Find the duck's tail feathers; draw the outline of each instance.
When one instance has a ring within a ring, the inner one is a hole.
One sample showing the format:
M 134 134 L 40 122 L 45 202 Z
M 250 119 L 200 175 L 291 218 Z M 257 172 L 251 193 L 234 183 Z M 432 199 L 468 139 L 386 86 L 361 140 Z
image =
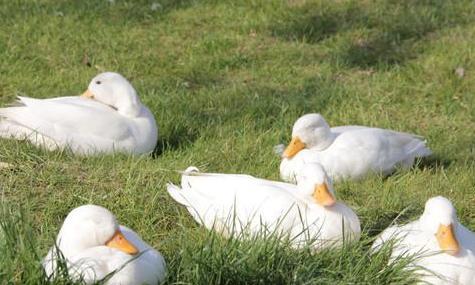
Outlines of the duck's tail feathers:
M 0 136 L 6 138 L 24 139 L 36 131 L 33 128 L 29 127 L 28 122 L 36 119 L 28 111 L 25 107 L 7 107 L 5 108 L 0 108 Z
M 181 172 L 181 174 L 186 175 L 192 175 L 198 173 L 200 173 L 199 169 L 197 167 L 193 166 L 189 166 L 185 171 Z
M 178 203 L 187 207 L 191 206 L 183 193 L 184 192 L 183 189 L 171 183 L 168 183 L 167 186 L 167 190 L 170 196 Z
M 393 131 L 389 131 L 393 134 L 389 137 L 394 145 L 399 147 L 403 147 L 407 158 L 411 158 L 422 157 L 428 156 L 432 154 L 431 150 L 426 146 L 427 141 L 421 136 L 409 133 Z
M 426 145 L 426 140 L 414 139 L 406 145 L 406 149 L 407 153 L 413 157 L 422 157 L 429 156 L 433 153 L 432 152 Z
M 14 122 L 5 117 L 1 117 L 2 115 L 0 112 L 0 137 L 5 138 L 22 139 L 26 139 L 27 137 L 33 133 L 34 132 L 30 129 Z M 1 108 L 0 111 L 1 113 Z

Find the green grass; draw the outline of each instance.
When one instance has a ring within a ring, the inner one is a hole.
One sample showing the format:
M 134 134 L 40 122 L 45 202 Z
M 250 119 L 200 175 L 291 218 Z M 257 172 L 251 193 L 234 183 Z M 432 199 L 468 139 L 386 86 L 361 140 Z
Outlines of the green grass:
M 0 161 L 12 164 L 12 169 L 0 169 L 0 284 L 35 284 L 43 282 L 40 261 L 51 245 L 63 219 L 72 208 L 89 202 L 105 206 L 116 214 L 120 222 L 134 229 L 148 242 L 163 253 L 169 265 L 168 284 L 410 284 L 413 277 L 401 268 L 405 261 L 386 267 L 387 252 L 372 257 L 367 253 L 371 239 L 395 219 L 404 223 L 420 215 L 427 198 L 442 194 L 454 202 L 461 221 L 475 231 L 474 203 L 475 199 L 475 60 L 473 56 L 475 43 L 475 6 L 472 1 L 410 1 L 306 1 L 302 0 L 260 1 L 245 0 L 199 1 L 117 1 L 2 0 L 0 7 L 0 105 L 8 105 L 18 94 L 40 98 L 80 94 L 94 75 L 105 70 L 119 71 L 132 81 L 143 101 L 154 113 L 161 130 L 156 155 L 144 157 L 117 155 L 83 158 L 64 152 L 45 152 L 25 143 L 0 140 Z M 179 176 L 175 171 L 194 165 L 205 171 L 251 174 L 277 180 L 279 159 L 273 152 L 273 145 L 289 141 L 291 126 L 297 117 L 308 112 L 321 112 L 331 125 L 362 124 L 412 132 L 425 136 L 435 156 L 409 171 L 400 171 L 388 178 L 374 176 L 359 182 L 346 182 L 336 185 L 337 197 L 353 207 L 360 217 L 365 234 L 362 242 L 340 249 L 314 253 L 303 250 L 295 251 L 272 240 L 251 242 L 224 240 L 198 227 L 184 210 L 167 196 L 165 182 L 178 182 Z M 465 73 L 462 78 L 453 71 L 464 67 Z M 151 10 L 153 3 L 161 3 L 159 9 Z

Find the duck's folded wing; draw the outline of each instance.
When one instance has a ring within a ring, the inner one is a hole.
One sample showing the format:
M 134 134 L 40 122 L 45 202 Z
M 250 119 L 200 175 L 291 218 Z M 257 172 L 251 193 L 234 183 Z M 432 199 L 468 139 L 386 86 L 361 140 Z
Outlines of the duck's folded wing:
M 340 134 L 346 132 L 358 130 L 368 129 L 368 127 L 355 125 L 347 125 L 349 126 L 344 126 L 332 127 L 331 130 L 333 133 Z
M 424 137 L 417 135 L 408 133 L 393 131 L 388 131 L 390 140 L 395 146 L 404 149 L 407 156 L 412 156 L 419 157 L 428 156 L 432 154 L 429 148 L 426 147 L 426 142 Z
M 459 223 L 457 226 L 458 230 L 457 234 L 458 234 L 459 243 L 461 243 L 462 247 L 468 249 L 474 253 L 475 255 L 475 233 L 474 233 L 467 228 L 461 224 Z
M 188 190 L 192 189 L 192 191 L 208 199 L 228 200 L 229 199 L 233 200 L 237 190 L 242 192 L 250 188 L 255 188 L 259 180 L 249 175 L 237 174 L 206 173 L 198 172 L 196 168 L 190 167 L 182 174 L 181 187 Z
M 354 164 L 363 167 L 368 166 L 375 171 L 380 171 L 384 173 L 391 172 L 397 164 L 401 164 L 406 167 L 412 165 L 416 157 L 430 156 L 431 152 L 426 146 L 426 142 L 421 137 L 412 134 L 376 128 L 367 128 L 346 133 L 342 133 L 338 138 L 338 143 L 334 148 L 334 153 L 341 153 L 343 154 L 352 153 L 352 156 L 344 155 L 334 159 L 346 159 L 351 161 L 358 157 L 359 159 L 363 158 L 366 163 L 349 162 L 345 162 L 346 165 Z M 355 155 L 357 152 L 359 156 Z
M 402 226 L 397 225 L 393 225 L 387 228 L 377 237 L 372 246 L 372 250 L 379 250 L 388 242 L 390 246 L 394 246 L 393 251 L 397 256 L 405 252 L 408 252 L 410 248 L 408 248 L 408 243 L 411 243 L 415 236 L 419 234 L 419 224 L 417 220 Z
M 0 109 L 0 129 L 4 129 L 1 124 L 17 125 L 19 129 L 23 130 L 27 129 L 47 137 L 55 141 L 59 144 L 63 144 L 74 143 L 80 145 L 97 145 L 98 148 L 103 144 L 108 144 L 125 139 L 131 134 L 126 120 L 119 115 L 115 113 L 113 109 L 107 110 L 108 106 L 100 107 L 100 103 L 90 103 L 83 99 L 77 97 L 76 101 L 70 97 L 66 100 L 55 99 L 45 100 L 20 97 L 20 102 L 24 106 L 9 107 Z

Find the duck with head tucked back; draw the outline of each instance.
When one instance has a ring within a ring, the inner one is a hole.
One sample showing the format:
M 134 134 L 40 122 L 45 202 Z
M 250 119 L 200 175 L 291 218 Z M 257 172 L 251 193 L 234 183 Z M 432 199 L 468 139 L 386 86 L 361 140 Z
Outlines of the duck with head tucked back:
M 168 191 L 172 198 L 179 203 L 187 207 L 189 212 L 199 224 L 222 233 L 236 237 L 242 233 L 251 234 L 273 233 L 290 237 L 295 247 L 310 243 L 316 248 L 334 245 L 339 245 L 344 241 L 357 240 L 360 236 L 360 223 L 356 214 L 345 204 L 336 200 L 332 184 L 322 167 L 316 163 L 308 166 L 297 176 L 297 185 L 257 178 L 247 175 L 234 174 L 200 173 L 195 167 L 189 167 L 182 176 L 181 187 L 169 183 Z
M 412 265 L 417 268 L 422 268 L 417 272 L 422 276 L 421 280 L 429 284 L 450 284 L 465 285 L 474 284 L 475 276 L 475 234 L 462 225 L 457 218 L 456 211 L 449 199 L 440 196 L 429 199 L 426 203 L 424 211 L 418 220 L 401 226 L 396 225 L 388 228 L 382 232 L 373 245 L 373 250 L 379 250 L 385 242 L 394 240 L 392 258 L 397 258 L 403 256 L 414 258 Z
M 157 142 L 158 130 L 154 117 L 147 107 L 142 104 L 135 90 L 128 80 L 118 73 L 106 72 L 100 74 L 93 78 L 83 95 L 45 99 L 36 99 L 25 97 L 19 97 L 19 106 L 0 108 L 0 137 L 17 139 L 21 140 L 26 139 L 37 145 L 50 150 L 70 148 L 76 154 L 87 154 L 121 152 L 135 154 L 147 153 L 153 151 Z
M 282 153 L 283 158 L 280 167 L 281 178 L 290 182 L 295 182 L 295 178 L 299 169 L 302 169 L 305 163 L 314 162 L 321 164 L 325 169 L 330 177 L 335 180 L 346 179 L 359 179 L 372 172 L 387 174 L 391 173 L 397 167 L 411 167 L 417 157 L 429 156 L 431 152 L 425 145 L 425 141 L 416 135 L 383 129 L 360 126 L 343 126 L 331 128 L 320 114 L 306 114 L 298 119 L 293 126 L 291 142 Z
M 143 241 L 134 231 L 117 223 L 115 216 L 105 208 L 93 205 L 84 205 L 72 210 L 66 218 L 56 239 L 56 246 L 52 247 L 43 261 L 43 266 L 48 277 L 53 278 L 57 275 L 58 258 L 62 255 L 67 263 L 68 273 L 73 280 L 84 280 L 88 285 L 104 279 L 111 273 L 111 278 L 107 280 L 106 284 L 120 284 L 124 285 L 141 284 L 157 284 L 165 279 L 166 267 L 165 262 L 161 254 Z

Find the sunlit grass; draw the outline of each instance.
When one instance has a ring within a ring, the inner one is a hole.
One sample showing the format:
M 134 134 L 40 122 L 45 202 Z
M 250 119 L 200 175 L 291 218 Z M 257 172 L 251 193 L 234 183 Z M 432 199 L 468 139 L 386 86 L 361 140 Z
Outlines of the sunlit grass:
M 120 222 L 134 229 L 148 242 L 163 253 L 169 265 L 168 283 L 187 284 L 357 284 L 411 283 L 412 277 L 402 267 L 406 261 L 386 267 L 388 254 L 369 256 L 368 251 L 371 239 L 397 218 L 401 223 L 419 216 L 428 197 L 442 194 L 453 201 L 461 221 L 474 230 L 475 172 L 475 75 L 474 70 L 475 7 L 471 1 L 309 1 L 299 0 L 277 1 L 184 1 L 87 1 L 17 0 L 0 4 L 0 102 L 2 106 L 12 103 L 18 94 L 40 98 L 80 94 L 93 76 L 106 69 L 120 72 L 132 81 L 143 101 L 155 115 L 161 131 L 155 155 L 142 157 L 115 155 L 85 158 L 65 152 L 45 152 L 23 142 L 0 140 L 0 161 L 14 166 L 0 169 L 0 196 L 2 207 L 0 241 L 0 283 L 37 284 L 44 281 L 40 262 L 53 242 L 62 221 L 70 210 L 85 203 L 94 203 L 106 207 L 116 214 Z M 205 171 L 251 174 L 277 180 L 279 160 L 272 146 L 289 141 L 293 120 L 307 112 L 321 112 L 331 125 L 362 124 L 412 132 L 425 136 L 435 156 L 408 171 L 400 171 L 388 178 L 372 176 L 362 182 L 344 182 L 335 186 L 338 198 L 352 207 L 360 217 L 365 234 L 361 242 L 342 249 L 316 253 L 295 250 L 273 241 L 240 242 L 235 239 L 225 240 L 198 227 L 184 209 L 168 197 L 164 184 L 179 181 L 178 171 L 194 165 Z

